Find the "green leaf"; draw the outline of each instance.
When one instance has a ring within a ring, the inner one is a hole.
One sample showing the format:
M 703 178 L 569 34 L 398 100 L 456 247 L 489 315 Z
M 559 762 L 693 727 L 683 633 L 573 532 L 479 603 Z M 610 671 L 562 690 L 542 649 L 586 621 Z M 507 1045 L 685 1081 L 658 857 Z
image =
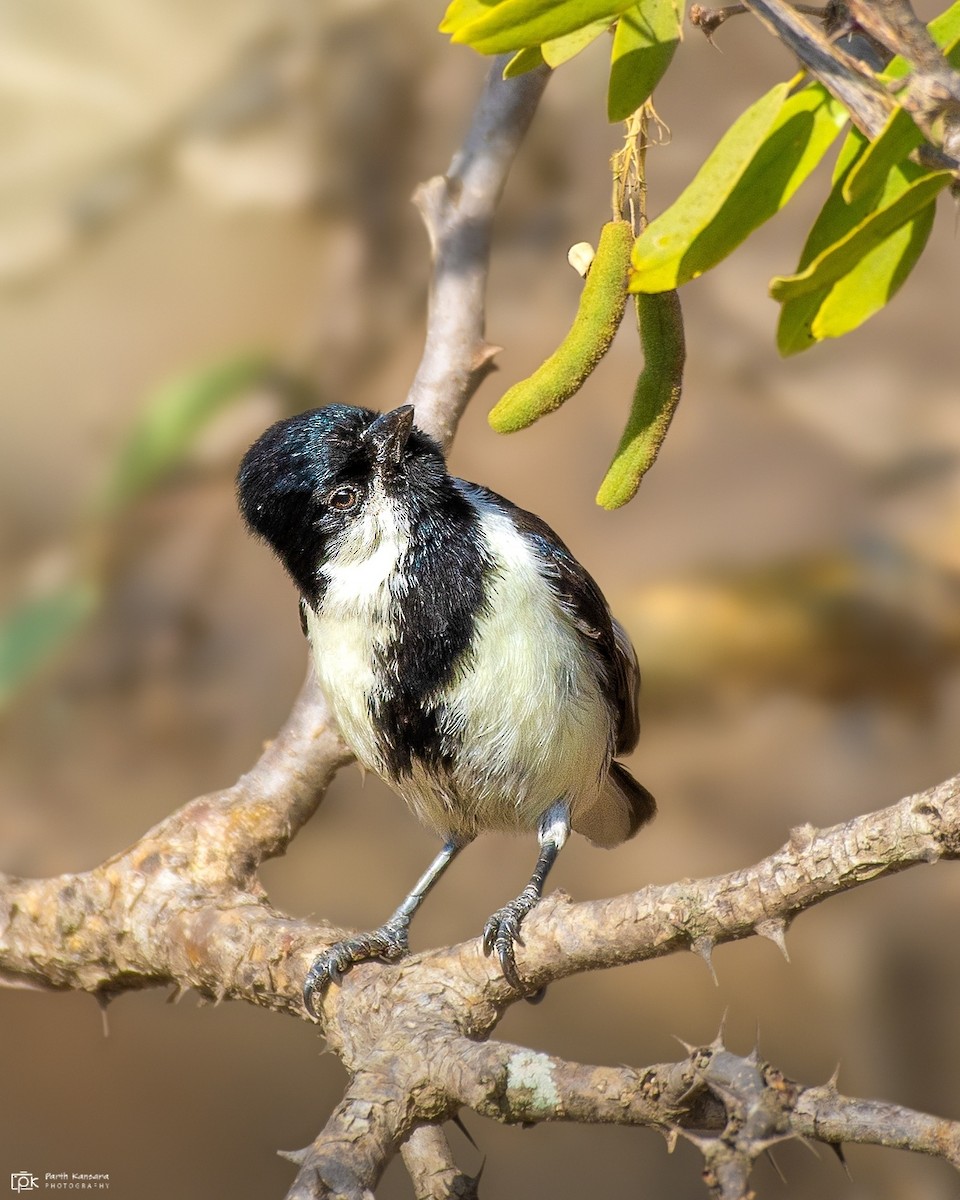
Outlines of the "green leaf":
M 924 248 L 931 232 L 937 205 L 932 199 L 909 221 L 898 229 L 872 251 L 865 254 L 854 269 L 841 279 L 829 290 L 812 323 L 812 333 L 816 340 L 840 337 L 856 328 L 886 304 L 899 289 L 912 270 Z
M 452 34 L 456 30 L 487 14 L 490 10 L 499 0 L 451 0 L 438 27 L 439 32 Z
M 506 65 L 503 71 L 503 78 L 507 79 L 522 75 L 546 63 L 539 47 L 529 47 L 517 52 Z
M 903 108 L 898 106 L 894 109 L 880 133 L 867 148 L 847 177 L 843 192 L 844 199 L 849 203 L 861 196 L 870 195 L 881 188 L 888 173 L 896 164 L 903 161 L 924 142 L 924 136 L 911 117 Z M 960 67 L 960 1 L 928 26 L 928 30 L 952 67 Z M 882 77 L 887 81 L 903 77 L 909 69 L 909 64 L 899 55 L 888 66 Z
M 784 301 L 814 292 L 848 274 L 864 255 L 873 250 L 927 206 L 952 179 L 952 171 L 924 173 L 912 182 L 890 203 L 873 211 L 813 259 L 804 270 L 789 276 L 774 277 L 770 285 L 770 294 L 775 300 Z
M 894 165 L 908 158 L 909 154 L 923 142 L 923 135 L 908 113 L 898 106 L 890 114 L 882 130 L 874 140 L 870 142 L 847 174 L 843 186 L 843 199 L 848 203 L 875 193 L 882 187 L 887 176 Z
M 825 154 L 847 120 L 846 110 L 817 83 L 788 96 L 791 83 L 780 83 L 747 110 L 723 136 L 694 179 L 677 201 L 646 228 L 634 245 L 631 291 L 651 293 L 669 290 L 694 279 L 718 263 L 759 226 L 783 207 Z
M 112 509 L 127 503 L 155 483 L 184 457 L 194 439 L 213 416 L 262 376 L 268 364 L 263 356 L 243 356 L 187 373 L 161 385 L 148 402 L 120 456 L 105 494 L 105 508 Z
M 98 598 L 96 589 L 88 580 L 69 582 L 46 596 L 25 602 L 0 623 L 0 706 L 4 706 L 19 687 L 44 663 L 56 654 L 94 611 Z
M 601 21 L 611 24 L 620 13 L 633 6 L 636 0 L 501 0 L 489 5 L 473 0 L 452 0 L 440 25 L 441 32 L 450 33 L 452 41 L 469 45 L 482 54 L 496 54 L 547 43 Z
M 623 14 L 618 21 L 612 49 L 608 96 L 608 117 L 611 122 L 625 120 L 648 99 L 669 65 L 680 40 L 684 9 L 683 0 L 646 0 Z
M 795 275 L 771 280 L 771 291 L 783 300 L 777 334 L 778 349 L 786 356 L 810 347 L 823 337 L 837 336 L 856 327 L 888 302 L 909 275 L 925 245 L 932 223 L 934 196 L 944 184 L 942 172 L 939 181 L 928 183 L 934 174 L 909 161 L 894 164 L 877 190 L 859 194 L 848 204 L 843 197 L 847 180 L 869 151 L 870 144 L 860 131 L 851 130 L 841 149 L 834 175 L 833 188 L 808 235 Z M 887 214 L 910 189 L 919 184 L 921 190 Z M 803 283 L 817 270 L 820 286 L 811 288 Z
M 951 172 L 930 172 L 908 161 L 892 168 L 878 196 L 861 196 L 849 205 L 842 198 L 846 175 L 841 175 L 809 234 L 796 274 L 771 280 L 770 293 L 783 304 L 777 335 L 778 348 L 785 356 L 804 350 L 825 337 L 836 337 L 857 327 L 886 304 L 910 274 L 929 236 L 937 194 L 952 180 Z M 848 170 L 859 160 L 852 157 Z
M 562 37 L 544 43 L 540 48 L 544 61 L 552 68 L 556 69 L 577 55 L 611 27 L 610 19 L 603 18 Z

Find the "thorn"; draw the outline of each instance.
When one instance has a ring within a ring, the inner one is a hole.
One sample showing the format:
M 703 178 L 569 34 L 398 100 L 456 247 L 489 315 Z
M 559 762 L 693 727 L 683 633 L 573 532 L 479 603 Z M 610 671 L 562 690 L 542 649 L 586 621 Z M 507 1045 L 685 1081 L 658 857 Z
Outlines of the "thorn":
M 758 922 L 754 927 L 755 933 L 773 942 L 780 950 L 785 960 L 789 963 L 790 957 L 786 945 L 785 936 L 787 925 L 785 918 L 771 918 Z
M 306 1160 L 311 1148 L 310 1146 L 300 1150 L 276 1150 L 278 1156 L 293 1163 L 298 1166 L 302 1166 Z
M 713 1050 L 724 1050 L 725 1047 L 723 1039 L 725 1034 L 725 1027 L 729 1009 L 725 1009 L 721 1018 L 717 1034 L 709 1048 Z
M 674 1033 L 673 1038 L 684 1048 L 688 1055 L 692 1055 L 695 1051 L 697 1047 L 684 1041 L 684 1040 Z
M 675 1127 L 671 1127 L 662 1131 L 665 1140 L 668 1154 L 672 1154 L 675 1150 L 679 1139 L 679 1130 Z
M 758 1018 L 756 1027 L 755 1044 L 753 1048 L 746 1057 L 746 1061 L 755 1066 L 759 1066 L 760 1062 L 762 1061 L 760 1045 L 760 1039 L 759 1018 Z
M 715 945 L 715 941 L 708 937 L 696 937 L 691 944 L 691 950 L 703 959 L 707 966 L 711 974 L 715 986 L 719 986 L 717 974 L 712 959 L 712 953 Z
M 780 1145 L 786 1142 L 799 1141 L 804 1139 L 794 1131 L 782 1134 L 775 1134 L 765 1138 L 755 1138 L 751 1140 L 752 1157 L 756 1159 L 761 1153 L 768 1154 L 772 1147 Z
M 843 1149 L 842 1143 L 827 1143 L 834 1152 L 839 1160 L 849 1181 L 852 1182 L 853 1178 L 847 1161 Z
M 839 1060 L 832 1074 L 824 1086 L 828 1089 L 837 1092 L 837 1087 L 841 1065 Z
M 765 1155 L 784 1186 L 786 1186 L 787 1182 L 786 1178 L 771 1150 L 767 1148 Z
M 459 1114 L 456 1114 L 451 1118 L 452 1122 L 461 1132 L 473 1147 L 475 1149 L 479 1151 L 479 1146 L 467 1128 Z
M 109 1022 L 107 1009 L 113 997 L 103 993 L 95 993 L 95 998 L 100 1011 L 102 1030 L 104 1038 L 109 1038 Z
M 719 1139 L 713 1136 L 702 1135 L 690 1130 L 681 1128 L 676 1131 L 681 1136 L 699 1149 L 706 1155 L 708 1152 L 716 1147 Z
M 503 347 L 483 341 L 473 352 L 471 367 L 473 371 L 484 369 L 492 369 L 495 365 L 493 361 L 498 354 L 502 352 Z

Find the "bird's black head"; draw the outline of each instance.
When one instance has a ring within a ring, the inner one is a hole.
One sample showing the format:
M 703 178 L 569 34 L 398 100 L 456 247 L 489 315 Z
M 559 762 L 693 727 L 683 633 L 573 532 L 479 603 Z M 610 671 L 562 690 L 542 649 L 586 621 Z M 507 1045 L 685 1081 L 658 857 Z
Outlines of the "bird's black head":
M 307 601 L 316 605 L 322 591 L 321 566 L 342 545 L 350 529 L 379 503 L 386 501 L 402 512 L 412 528 L 419 510 L 444 490 L 448 479 L 441 450 L 431 438 L 413 426 L 413 407 L 406 405 L 383 414 L 349 405 L 331 405 L 281 420 L 269 428 L 246 453 L 238 472 L 237 486 L 240 509 L 247 526 L 275 550 Z

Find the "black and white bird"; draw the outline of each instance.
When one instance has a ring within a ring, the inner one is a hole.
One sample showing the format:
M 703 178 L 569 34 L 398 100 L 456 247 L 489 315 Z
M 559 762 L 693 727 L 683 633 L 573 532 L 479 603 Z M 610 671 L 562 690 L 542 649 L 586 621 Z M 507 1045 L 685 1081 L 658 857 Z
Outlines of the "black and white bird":
M 443 848 L 396 912 L 380 929 L 341 941 L 318 958 L 305 980 L 305 1005 L 356 962 L 369 958 L 396 959 L 406 953 L 408 925 L 424 897 L 459 850 L 484 831 L 538 832 L 539 855 L 531 878 L 520 894 L 488 919 L 483 934 L 485 951 L 496 953 L 507 981 L 522 991 L 513 953 L 523 919 L 541 897 L 546 876 L 572 829 L 609 848 L 632 836 L 655 813 L 655 800 L 614 757 L 630 752 L 637 742 L 639 673 L 633 648 L 592 578 L 545 523 L 492 491 L 448 474 L 440 446 L 414 425 L 414 410 L 409 404 L 386 413 L 333 404 L 277 422 L 246 452 L 238 476 L 239 504 L 248 527 L 274 549 L 299 590 L 302 620 L 321 685 L 345 740 L 360 762 L 398 792 L 420 820 L 444 838 Z

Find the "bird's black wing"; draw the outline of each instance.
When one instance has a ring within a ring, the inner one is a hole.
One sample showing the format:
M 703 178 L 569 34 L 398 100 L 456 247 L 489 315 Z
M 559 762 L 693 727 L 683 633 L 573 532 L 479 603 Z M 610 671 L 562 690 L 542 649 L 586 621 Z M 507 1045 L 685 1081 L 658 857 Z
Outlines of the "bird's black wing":
M 581 635 L 592 642 L 602 672 L 601 681 L 606 697 L 617 717 L 615 752 L 620 754 L 630 753 L 636 746 L 640 731 L 638 709 L 640 676 L 636 655 L 627 634 L 612 617 L 607 603 L 598 585 L 547 523 L 492 491 L 475 484 L 464 484 L 481 501 L 506 513 L 536 551 L 544 577 L 559 602 Z

